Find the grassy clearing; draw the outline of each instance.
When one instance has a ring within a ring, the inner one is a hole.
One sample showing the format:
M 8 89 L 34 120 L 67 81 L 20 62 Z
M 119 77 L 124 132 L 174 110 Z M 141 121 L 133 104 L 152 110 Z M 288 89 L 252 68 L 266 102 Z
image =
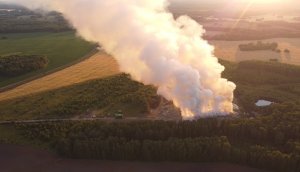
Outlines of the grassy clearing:
M 25 79 L 51 70 L 56 68 L 70 63 L 82 57 L 93 49 L 94 45 L 80 38 L 76 37 L 74 32 L 65 32 L 61 33 L 31 33 L 9 34 L 0 34 L 0 37 L 3 36 L 7 37 L 7 39 L 0 39 L 0 56 L 15 54 L 31 54 L 46 55 L 49 60 L 50 60 L 49 65 L 45 69 L 37 71 L 24 75 L 16 77 L 0 77 L 0 87 L 2 87 Z

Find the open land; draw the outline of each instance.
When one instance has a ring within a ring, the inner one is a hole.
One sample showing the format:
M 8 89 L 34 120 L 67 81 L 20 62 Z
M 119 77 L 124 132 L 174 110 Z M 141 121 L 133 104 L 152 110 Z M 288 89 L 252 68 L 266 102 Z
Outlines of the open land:
M 62 66 L 67 65 L 73 62 L 82 58 L 88 53 L 94 49 L 94 45 L 76 36 L 74 32 L 62 32 L 60 33 L 26 33 L 4 34 L 0 34 L 0 36 L 5 36 L 7 39 L 0 39 L 0 56 L 4 56 L 14 54 L 23 55 L 21 54 L 38 55 L 45 55 L 49 60 L 48 66 L 44 69 L 28 73 L 20 76 L 14 77 L 0 77 L 0 87 L 2 87 L 33 77 L 50 71 Z
M 240 51 L 239 46 L 240 44 L 255 43 L 255 41 L 215 41 L 209 41 L 211 44 L 215 46 L 215 55 L 219 58 L 235 62 L 238 62 L 250 60 L 255 60 L 270 61 L 270 59 L 276 59 L 279 61 L 278 62 L 290 64 L 295 65 L 300 65 L 300 39 L 298 38 L 275 38 L 271 39 L 263 40 L 263 42 L 270 42 L 270 43 L 274 42 L 278 43 L 278 49 L 282 50 L 279 53 L 274 51 L 269 50 L 253 51 Z M 291 52 L 285 54 L 284 50 L 287 49 Z
M 114 75 L 119 73 L 119 69 L 117 64 L 115 60 L 110 56 L 104 53 L 99 52 L 86 60 L 78 64 L 76 64 L 70 67 L 65 69 L 33 81 L 20 86 L 14 89 L 1 93 L 0 94 L 0 102 L 7 99 L 11 99 L 28 95 L 30 95 L 45 91 L 57 89 L 63 87 L 69 86 L 90 80 L 103 78 Z
M 52 171 L 78 170 L 137 171 L 205 171 L 259 172 L 259 170 L 223 163 L 224 162 L 236 163 L 274 171 L 299 171 L 300 158 L 299 154 L 300 80 L 300 67 L 292 64 L 299 64 L 299 40 L 276 37 L 299 37 L 299 22 L 282 21 L 285 17 L 275 17 L 280 21 L 275 21 L 259 18 L 253 19 L 248 17 L 241 20 L 219 19 L 213 16 L 198 17 L 200 11 L 193 11 L 192 17 L 197 19 L 213 36 L 205 35 L 216 48 L 215 53 L 226 68 L 222 76 L 236 83 L 235 102 L 239 107 L 238 112 L 227 117 L 203 119 L 195 121 L 167 120 L 147 120 L 149 116 L 153 117 L 168 112 L 166 118 L 171 119 L 178 119 L 176 109 L 171 103 L 158 96 L 155 87 L 135 82 L 128 75 L 120 73 L 116 62 L 109 56 L 103 53 L 99 53 L 83 62 L 0 94 L 0 120 L 13 122 L 0 124 L 0 164 L 6 171 L 17 171 L 27 169 L 32 171 L 46 168 Z M 266 51 L 240 52 L 237 45 L 267 38 L 275 38 L 266 41 L 279 43 L 279 49 L 289 49 L 290 53 Z M 256 107 L 255 103 L 261 99 L 268 100 L 274 102 L 270 107 Z M 114 120 L 114 115 L 118 110 L 124 114 L 124 119 Z M 37 148 L 9 146 L 4 144 L 26 145 Z M 36 120 L 44 121 L 17 123 L 13 121 Z M 183 162 L 218 162 L 213 164 L 207 163 L 180 163 Z M 65 119 L 60 121 L 47 121 L 47 119 Z M 126 118 L 136 118 L 141 120 L 126 120 Z M 39 150 L 41 149 L 59 154 L 54 154 Z M 270 59 L 278 59 L 278 62 L 271 62 Z M 98 118 L 109 118 L 110 122 Z M 136 160 L 150 162 L 148 163 L 136 162 Z M 104 159 L 117 161 L 100 161 Z M 15 166 L 16 161 L 21 166 Z M 41 48 L 45 51 L 47 46 Z M 60 52 L 56 54 L 66 54 Z M 177 163 L 167 163 L 172 161 Z M 282 25 L 277 27 L 278 23 Z

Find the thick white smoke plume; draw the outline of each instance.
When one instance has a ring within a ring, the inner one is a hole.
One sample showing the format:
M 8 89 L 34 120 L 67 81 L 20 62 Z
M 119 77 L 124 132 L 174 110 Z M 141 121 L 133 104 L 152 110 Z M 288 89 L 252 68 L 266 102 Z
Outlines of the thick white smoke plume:
M 224 67 L 218 63 L 218 59 L 213 54 L 213 47 L 201 38 L 205 30 L 197 23 L 187 16 L 183 16 L 175 20 L 172 14 L 166 10 L 168 3 L 166 0 L 1 0 L 8 2 L 13 2 L 24 5 L 30 8 L 43 8 L 49 10 L 55 10 L 61 12 L 77 30 L 81 36 L 90 41 L 99 42 L 107 52 L 113 55 L 117 60 L 122 71 L 130 74 L 136 80 L 147 84 L 151 84 L 158 87 L 158 93 L 167 99 L 173 101 L 176 106 L 180 108 L 184 119 L 191 119 L 216 115 L 224 115 L 232 112 L 233 108 L 232 102 L 235 85 L 225 79 L 221 78 L 221 74 L 224 70 Z

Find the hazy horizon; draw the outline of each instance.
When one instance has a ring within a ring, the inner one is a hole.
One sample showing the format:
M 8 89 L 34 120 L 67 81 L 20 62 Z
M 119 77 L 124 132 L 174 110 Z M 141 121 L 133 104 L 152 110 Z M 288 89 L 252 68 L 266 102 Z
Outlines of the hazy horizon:
M 237 8 L 242 8 L 251 4 L 252 8 L 276 9 L 283 9 L 287 10 L 288 9 L 300 9 L 300 1 L 296 0 L 209 0 L 211 1 L 203 0 L 169 0 L 169 3 L 170 1 L 172 5 L 178 6 L 193 5 L 188 7 L 194 8 L 209 7 L 222 8 L 231 7 L 232 9 Z

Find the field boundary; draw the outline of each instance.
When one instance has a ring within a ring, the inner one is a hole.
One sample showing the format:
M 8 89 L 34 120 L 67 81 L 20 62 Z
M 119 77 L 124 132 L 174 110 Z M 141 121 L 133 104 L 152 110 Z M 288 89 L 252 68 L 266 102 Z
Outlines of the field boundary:
M 100 51 L 96 48 L 98 47 L 94 47 L 92 50 L 85 55 L 78 59 L 72 62 L 62 66 L 56 68 L 51 70 L 37 75 L 15 83 L 2 87 L 0 87 L 0 93 L 2 93 L 8 91 L 25 84 L 30 82 L 41 78 L 46 76 L 60 71 L 77 64 L 87 59 L 88 59 Z
M 148 117 L 141 117 L 143 118 L 137 117 L 127 117 L 123 119 L 117 119 L 113 117 L 99 117 L 97 118 L 80 118 L 76 119 L 72 118 L 52 119 L 46 119 L 28 120 L 20 120 L 4 121 L 0 121 L 0 126 L 3 125 L 22 124 L 33 124 L 46 123 L 65 122 L 89 122 L 93 121 L 112 122 L 127 122 L 146 121 L 180 121 L 182 120 L 164 119 L 159 119 Z

